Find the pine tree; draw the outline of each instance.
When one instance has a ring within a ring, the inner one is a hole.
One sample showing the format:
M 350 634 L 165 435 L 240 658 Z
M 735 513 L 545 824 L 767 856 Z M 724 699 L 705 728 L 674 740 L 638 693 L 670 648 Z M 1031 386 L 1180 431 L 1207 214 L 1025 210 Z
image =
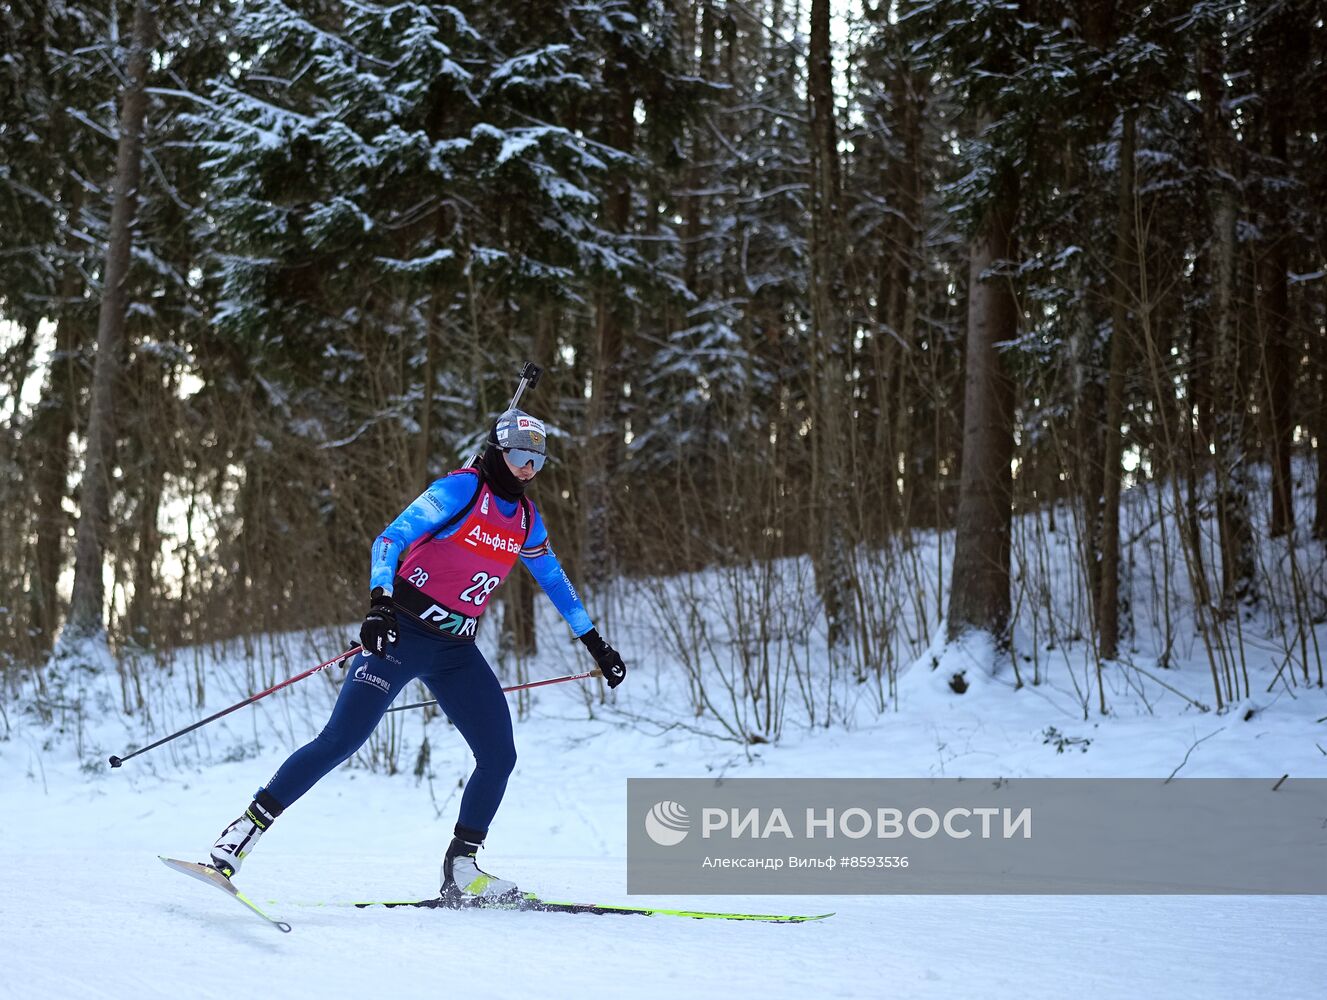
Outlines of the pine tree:
M 857 618 L 853 588 L 853 541 L 849 533 L 848 501 L 851 485 L 844 473 L 849 466 L 848 429 L 844 417 L 849 413 L 848 384 L 852 338 L 846 272 L 848 266 L 845 210 L 835 111 L 828 0 L 812 0 L 808 79 L 811 162 L 810 223 L 812 378 L 815 394 L 813 402 L 812 489 L 817 536 L 811 556 L 828 627 L 828 642 L 832 656 L 844 661 Z
M 1020 101 L 1019 84 L 1030 89 L 1039 64 L 1028 55 L 1040 27 L 1021 8 L 1018 15 L 1005 4 L 951 5 L 937 2 L 924 16 L 939 31 L 951 66 L 961 67 L 961 80 L 972 106 L 978 109 L 966 152 L 972 171 L 955 193 L 971 222 L 969 249 L 967 349 L 965 360 L 964 434 L 960 494 L 947 628 L 951 640 L 974 628 L 1004 642 L 1010 622 L 1010 568 L 1014 392 L 1004 346 L 1015 340 L 1019 318 L 1008 268 L 1015 255 L 1015 231 L 1020 193 L 1020 177 L 1015 165 L 1026 148 L 1029 107 Z
M 88 443 L 84 466 L 81 507 L 76 544 L 73 592 L 65 633 L 71 643 L 99 634 L 105 629 L 103 567 L 109 515 L 116 412 L 114 394 L 127 310 L 126 289 L 140 179 L 143 132 L 147 103 L 146 87 L 155 20 L 148 0 L 138 0 L 135 7 L 119 128 L 113 212 L 110 225 L 98 323 L 97 353 L 87 425 Z

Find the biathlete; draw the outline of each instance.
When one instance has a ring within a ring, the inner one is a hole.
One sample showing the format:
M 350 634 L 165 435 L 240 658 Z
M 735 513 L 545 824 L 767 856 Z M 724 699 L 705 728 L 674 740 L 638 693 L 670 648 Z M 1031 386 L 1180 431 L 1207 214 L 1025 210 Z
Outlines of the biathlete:
M 621 683 L 627 671 L 620 655 L 599 635 L 553 551 L 543 521 L 524 491 L 545 463 L 547 434 L 542 422 L 517 409 L 509 409 L 493 424 L 478 468 L 461 468 L 437 480 L 393 521 L 373 543 L 371 569 L 371 605 L 360 631 L 362 651 L 354 656 L 330 718 L 319 736 L 291 754 L 240 817 L 227 826 L 210 850 L 211 865 L 230 879 L 273 822 L 325 775 L 352 756 L 368 738 L 396 696 L 414 679 L 422 681 L 469 745 L 476 765 L 465 787 L 452 840 L 444 856 L 440 878 L 442 899 L 459 904 L 469 897 L 515 898 L 520 892 L 512 882 L 482 872 L 475 859 L 500 804 L 516 760 L 510 711 L 498 680 L 474 642 L 478 623 L 495 592 L 520 558 L 597 663 L 610 689 Z

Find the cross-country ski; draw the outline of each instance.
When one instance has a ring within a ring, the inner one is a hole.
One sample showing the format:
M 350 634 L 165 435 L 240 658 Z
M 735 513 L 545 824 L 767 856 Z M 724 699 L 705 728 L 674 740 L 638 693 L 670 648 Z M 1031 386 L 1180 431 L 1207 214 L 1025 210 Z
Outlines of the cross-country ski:
M 661 916 L 716 920 L 745 921 L 768 923 L 801 923 L 822 920 L 834 915 L 830 913 L 811 915 L 781 915 L 707 911 L 638 906 L 561 902 L 548 900 L 526 893 L 515 899 L 475 899 L 458 901 L 439 898 L 409 901 L 355 902 L 347 905 L 362 909 L 407 907 L 425 909 L 478 909 L 549 913 L 637 916 L 651 917 Z
M 281 931 L 287 933 L 291 932 L 291 924 L 274 918 L 237 889 L 230 880 L 214 868 L 207 865 L 160 856 L 160 860 L 169 868 L 216 888 L 240 903 L 250 911 Z

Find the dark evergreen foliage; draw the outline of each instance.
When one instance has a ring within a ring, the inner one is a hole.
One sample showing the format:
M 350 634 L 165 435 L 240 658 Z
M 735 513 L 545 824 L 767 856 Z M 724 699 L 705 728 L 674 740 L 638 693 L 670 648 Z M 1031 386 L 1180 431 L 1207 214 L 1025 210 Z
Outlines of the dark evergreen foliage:
M 805 555 L 848 562 L 858 666 L 868 668 L 889 626 L 855 554 L 959 518 L 970 283 L 998 281 L 1016 301 L 1016 331 L 997 351 L 1014 387 L 1010 511 L 1048 509 L 1077 521 L 1091 630 L 1114 611 L 1127 643 L 1130 593 L 1102 585 L 1113 559 L 1119 485 L 1175 483 L 1164 502 L 1183 527 L 1187 568 L 1215 589 L 1196 600 L 1213 622 L 1266 597 L 1273 568 L 1238 569 L 1252 533 L 1300 545 L 1327 534 L 1327 488 L 1319 475 L 1313 511 L 1295 508 L 1292 457 L 1327 454 L 1327 167 L 1327 28 L 1308 0 L 1147 4 L 1040 0 L 870 0 L 834 26 L 831 81 L 841 202 L 829 213 L 815 186 L 806 5 L 773 0 L 533 0 L 529 3 L 194 0 L 158 7 L 118 399 L 107 617 L 114 636 L 152 646 L 262 630 L 299 608 L 308 622 L 336 620 L 362 605 L 364 547 L 404 500 L 469 452 L 508 397 L 515 365 L 528 356 L 549 370 L 531 406 L 555 432 L 540 494 L 561 557 L 601 587 L 616 577 Z M 117 119 L 133 5 L 19 0 L 0 7 L 0 586 L 23 600 L 0 600 L 0 645 L 11 658 L 41 659 L 63 617 L 114 178 Z M 970 279 L 970 243 L 996 208 L 1009 213 L 1009 253 Z M 827 264 L 841 328 L 827 339 L 813 301 Z M 829 464 L 847 489 L 824 489 Z M 827 517 L 847 530 L 825 544 Z

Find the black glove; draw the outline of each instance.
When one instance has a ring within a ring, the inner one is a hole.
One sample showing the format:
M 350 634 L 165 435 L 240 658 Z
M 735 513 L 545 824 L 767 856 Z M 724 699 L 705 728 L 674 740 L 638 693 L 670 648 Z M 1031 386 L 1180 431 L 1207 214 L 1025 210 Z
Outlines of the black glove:
M 621 657 L 599 634 L 594 628 L 578 637 L 596 661 L 610 689 L 614 688 L 625 680 L 626 666 Z
M 382 588 L 374 588 L 371 598 L 371 608 L 360 629 L 360 636 L 363 652 L 383 658 L 388 648 L 395 645 L 398 639 L 398 623 L 393 602 Z

